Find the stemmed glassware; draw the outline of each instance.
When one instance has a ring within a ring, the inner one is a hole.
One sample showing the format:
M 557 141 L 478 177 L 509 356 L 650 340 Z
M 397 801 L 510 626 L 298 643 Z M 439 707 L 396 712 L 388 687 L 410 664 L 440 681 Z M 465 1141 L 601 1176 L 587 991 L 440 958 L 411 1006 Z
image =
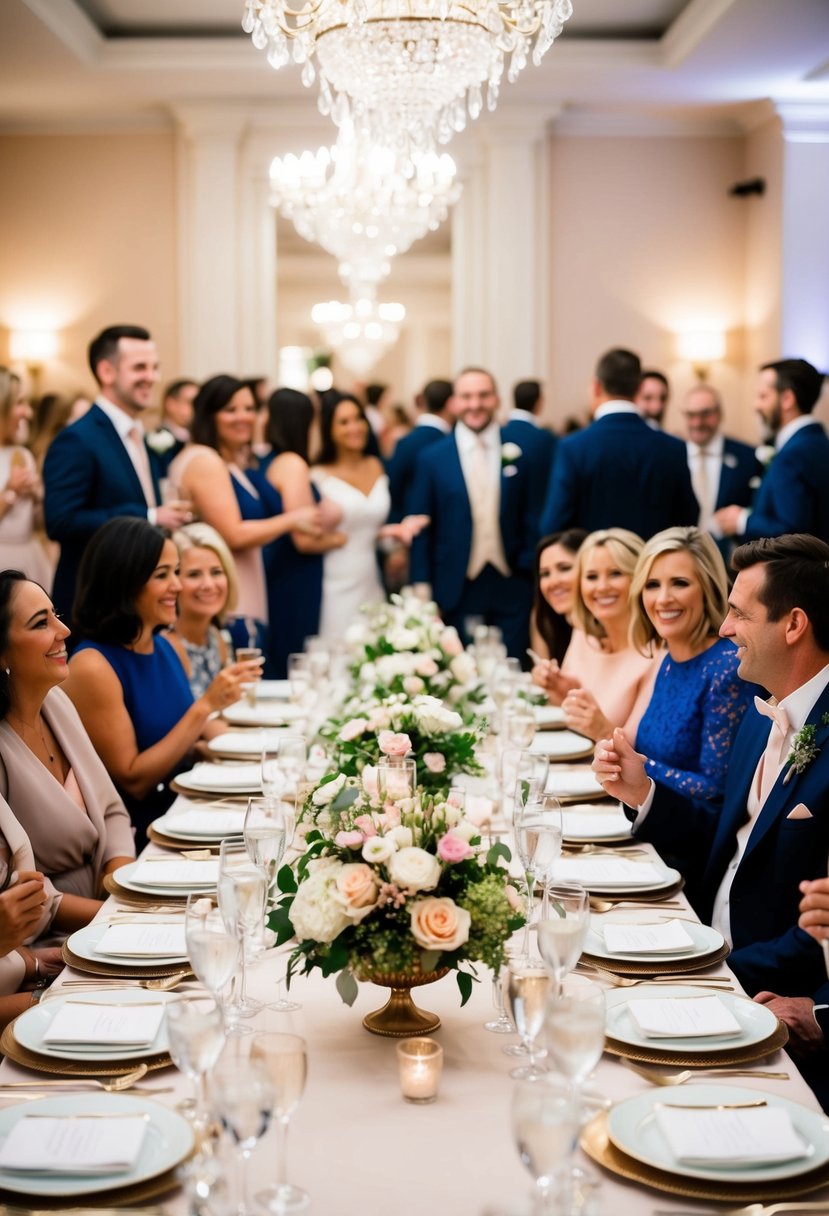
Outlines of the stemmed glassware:
M 243 835 L 248 855 L 255 864 L 264 870 L 268 878 L 269 892 L 273 884 L 281 861 L 285 851 L 287 840 L 287 825 L 284 805 L 268 797 L 262 798 L 249 798 L 243 829 Z
M 503 735 L 506 745 L 523 749 L 529 747 L 532 743 L 536 733 L 536 725 L 535 716 L 532 705 L 524 700 L 518 700 L 506 708 L 503 717 L 504 726 Z
M 578 1114 L 568 1090 L 544 1079 L 524 1082 L 515 1087 L 512 1104 L 512 1119 L 513 1133 L 521 1160 L 534 1180 L 536 1188 L 534 1211 L 539 1216 L 562 1212 L 566 1209 L 557 1205 L 557 1199 L 568 1192 L 568 1167 L 578 1129 Z
M 287 1136 L 290 1118 L 303 1094 L 307 1072 L 307 1053 L 305 1040 L 298 1035 L 283 1033 L 263 1033 L 255 1035 L 251 1047 L 251 1060 L 260 1064 L 268 1075 L 273 1091 L 273 1112 L 276 1122 L 278 1140 L 277 1155 L 277 1179 L 275 1184 L 255 1197 L 278 1216 L 303 1210 L 310 1204 L 307 1192 L 287 1182 Z
M 237 934 L 228 930 L 216 896 L 189 894 L 187 901 L 185 916 L 185 933 L 188 957 L 194 973 L 212 995 L 217 1003 L 221 1004 L 221 995 L 237 968 L 240 952 L 240 943 Z M 234 1028 L 232 1023 L 228 1022 L 227 1029 L 232 1032 Z
M 497 1017 L 484 1023 L 484 1029 L 489 1032 L 497 1034 L 515 1034 L 515 1026 L 506 1012 L 504 996 L 504 990 L 506 982 L 506 968 L 502 967 L 498 970 L 493 970 L 492 977 L 492 999 Z
M 310 656 L 304 653 L 295 653 L 288 656 L 287 665 L 287 674 L 292 702 L 301 705 L 306 705 L 311 688 L 312 678 Z
M 246 988 L 246 951 L 261 933 L 264 920 L 267 889 L 267 876 L 264 870 L 251 861 L 245 843 L 227 838 L 221 843 L 218 888 L 219 905 L 228 932 L 235 933 L 240 943 L 240 963 L 238 979 L 238 990 L 227 1008 L 234 1017 L 251 1017 L 262 1007 L 261 1003 L 248 996 Z
M 559 1073 L 571 1082 L 573 1099 L 579 1111 L 582 1107 L 581 1089 L 601 1057 L 604 1047 L 606 1019 L 605 991 L 598 985 L 585 980 L 576 984 L 575 977 L 568 982 L 565 992 L 551 994 L 547 1004 L 545 1022 L 545 1039 L 549 1054 Z
M 521 1043 L 529 1058 L 528 1065 L 513 1069 L 510 1075 L 518 1079 L 532 1079 L 543 1075 L 543 1070 L 538 1067 L 536 1056 L 535 1042 L 544 1022 L 545 1008 L 550 986 L 550 976 L 540 962 L 536 964 L 531 959 L 525 957 L 511 960 L 508 967 L 506 988 L 513 1022 L 521 1038 Z
M 304 736 L 286 733 L 276 733 L 268 738 L 262 751 L 260 776 L 263 795 L 274 800 L 283 800 L 286 796 L 296 798 L 298 784 L 302 779 L 307 759 L 307 746 Z
M 590 925 L 589 892 L 577 883 L 553 883 L 545 886 L 546 903 L 536 930 L 539 952 L 555 981 L 557 994 L 562 994 L 564 979 L 575 966 L 583 951 Z
M 176 1067 L 193 1082 L 194 1096 L 179 1104 L 179 1109 L 190 1116 L 194 1123 L 203 1123 L 206 1116 L 204 1081 L 206 1073 L 214 1067 L 225 1045 L 224 1017 L 221 1007 L 215 999 L 206 997 L 187 997 L 173 1000 L 166 1005 L 165 1014 L 170 1056 Z
M 530 797 L 536 800 L 544 793 L 549 769 L 549 757 L 520 748 L 507 746 L 501 750 L 498 760 L 498 783 L 501 799 L 501 808 L 507 815 L 517 804 L 517 794 L 520 789 L 521 802 L 527 802 Z
M 268 1073 L 259 1061 L 235 1058 L 222 1060 L 212 1074 L 210 1084 L 211 1101 L 215 1113 L 237 1147 L 237 1201 L 227 1210 L 230 1216 L 252 1216 L 257 1210 L 250 1202 L 247 1166 L 253 1149 L 269 1127 L 274 1100 L 273 1090 Z
M 548 914 L 548 886 L 553 876 L 553 868 L 561 852 L 563 833 L 563 818 L 560 803 L 552 796 L 530 794 L 525 802 L 521 786 L 516 790 L 514 828 L 516 848 L 525 872 L 528 889 L 528 905 L 524 936 L 524 953 L 529 958 L 529 932 L 533 911 L 533 900 L 536 883 L 542 882 L 543 896 L 541 916 L 544 920 Z

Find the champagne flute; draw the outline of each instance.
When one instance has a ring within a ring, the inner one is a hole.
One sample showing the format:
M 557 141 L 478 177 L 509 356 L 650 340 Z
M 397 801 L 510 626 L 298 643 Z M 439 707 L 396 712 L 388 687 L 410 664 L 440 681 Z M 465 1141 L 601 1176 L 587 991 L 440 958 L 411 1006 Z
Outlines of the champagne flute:
M 547 902 L 546 915 L 542 914 L 537 931 L 538 948 L 542 958 L 556 982 L 556 992 L 562 994 L 564 978 L 575 966 L 583 951 L 590 925 L 589 892 L 577 883 L 551 883 L 546 888 Z
M 571 1156 L 578 1128 L 578 1116 L 568 1091 L 546 1078 L 523 1082 L 515 1087 L 512 1104 L 512 1128 L 520 1158 L 535 1182 L 537 1203 L 532 1210 L 538 1213 L 551 1213 L 565 1210 L 564 1206 L 553 1206 L 555 1200 L 566 1195 L 568 1189 L 566 1168 Z
M 234 973 L 239 961 L 240 944 L 237 935 L 228 931 L 216 896 L 189 894 L 187 901 L 185 916 L 185 932 L 188 956 L 193 971 L 217 1002 L 221 1003 L 221 994 Z
M 267 797 L 263 798 L 251 797 L 249 801 L 244 821 L 243 834 L 248 855 L 255 865 L 264 870 L 267 876 L 269 892 L 273 886 L 278 868 L 285 851 L 287 838 L 287 824 L 282 804 Z
M 599 985 L 585 980 L 577 984 L 571 978 L 565 991 L 560 994 L 553 993 L 547 1002 L 544 1030 L 548 1053 L 556 1064 L 557 1071 L 571 1083 L 573 1099 L 578 1111 L 582 1110 L 582 1087 L 601 1057 L 604 1047 L 606 1019 L 605 993 Z
M 263 794 L 267 797 L 279 800 L 286 794 L 296 795 L 298 785 L 302 777 L 307 759 L 307 746 L 304 736 L 285 732 L 266 737 L 261 756 L 261 782 Z
M 548 916 L 548 885 L 552 879 L 554 865 L 560 855 L 563 836 L 563 820 L 560 802 L 551 796 L 530 796 L 525 803 L 522 799 L 522 789 L 517 789 L 515 801 L 515 835 L 516 847 L 526 875 L 528 890 L 528 913 L 525 923 L 524 950 L 529 957 L 529 927 L 533 909 L 533 899 L 536 882 L 541 880 L 543 887 L 542 920 Z
M 210 1086 L 212 1105 L 217 1116 L 237 1147 L 237 1201 L 228 1212 L 234 1216 L 252 1216 L 256 1211 L 250 1200 L 247 1168 L 251 1153 L 269 1126 L 274 1098 L 273 1090 L 267 1073 L 259 1061 L 234 1058 L 222 1061 L 211 1075 Z
M 515 1034 L 515 1027 L 506 1012 L 504 997 L 504 988 L 506 980 L 505 967 L 492 971 L 492 999 L 497 1017 L 484 1023 L 484 1029 L 489 1032 L 497 1034 Z
M 261 666 L 264 661 L 262 649 L 256 646 L 237 646 L 235 650 L 236 663 L 259 661 Z M 252 707 L 256 707 L 256 680 L 242 685 L 247 704 Z
M 227 1008 L 234 1017 L 251 1017 L 262 1008 L 262 1003 L 248 996 L 246 988 L 246 949 L 261 929 L 264 920 L 267 880 L 265 872 L 251 861 L 245 843 L 226 839 L 221 843 L 219 868 L 218 895 L 219 904 L 227 930 L 236 934 L 240 944 L 240 962 L 238 990 Z
M 190 997 L 173 1000 L 166 1005 L 165 1014 L 170 1055 L 174 1065 L 193 1083 L 193 1097 L 179 1104 L 177 1108 L 198 1124 L 204 1123 L 206 1107 L 205 1098 L 205 1075 L 216 1063 L 225 1045 L 224 1019 L 221 1007 L 215 999 L 206 997 Z
M 513 1069 L 510 1075 L 517 1079 L 532 1079 L 543 1075 L 543 1069 L 539 1069 L 536 1058 L 535 1042 L 544 1022 L 545 1006 L 550 986 L 550 976 L 541 964 L 536 965 L 526 957 L 510 961 L 507 971 L 507 993 L 513 1021 L 529 1058 L 529 1064 Z
M 504 717 L 504 735 L 506 743 L 511 746 L 523 749 L 528 748 L 532 743 L 536 733 L 536 726 L 535 717 L 532 707 L 525 702 L 517 702 L 506 709 Z
M 273 1114 L 276 1120 L 277 1134 L 277 1179 L 275 1184 L 255 1197 L 278 1216 L 303 1210 L 309 1205 L 310 1199 L 306 1191 L 287 1182 L 287 1137 L 290 1118 L 303 1094 L 307 1072 L 307 1053 L 305 1040 L 298 1035 L 283 1033 L 261 1033 L 253 1038 L 251 1046 L 251 1060 L 260 1063 L 268 1075 L 274 1094 Z
M 325 682 L 329 673 L 331 656 L 327 644 L 324 639 L 317 635 L 312 635 L 305 638 L 305 652 L 308 658 L 308 666 L 312 680 L 317 683 Z

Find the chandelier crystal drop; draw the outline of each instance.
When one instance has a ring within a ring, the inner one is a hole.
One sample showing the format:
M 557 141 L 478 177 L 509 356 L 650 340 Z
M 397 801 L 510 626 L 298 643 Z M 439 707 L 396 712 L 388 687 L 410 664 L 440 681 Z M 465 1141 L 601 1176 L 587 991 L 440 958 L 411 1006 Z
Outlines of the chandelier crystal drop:
M 364 377 L 391 346 L 398 340 L 400 323 L 405 319 L 405 307 L 398 303 L 379 303 L 371 297 L 360 297 L 349 303 L 330 301 L 314 305 L 311 315 L 313 320 L 321 329 L 326 343 L 335 350 L 341 363 L 356 376 Z
M 466 126 L 467 117 L 477 118 L 483 108 L 485 88 L 488 108 L 495 109 L 505 64 L 509 81 L 514 82 L 529 60 L 538 65 L 572 13 L 572 0 L 394 0 L 310 0 L 298 7 L 289 0 L 246 0 L 242 25 L 276 70 L 292 61 L 302 67 L 302 82 L 309 87 L 320 74 L 319 108 L 339 126 L 351 118 L 363 126 L 371 138 L 387 142 L 390 132 L 395 132 L 398 150 L 407 155 L 443 144 Z

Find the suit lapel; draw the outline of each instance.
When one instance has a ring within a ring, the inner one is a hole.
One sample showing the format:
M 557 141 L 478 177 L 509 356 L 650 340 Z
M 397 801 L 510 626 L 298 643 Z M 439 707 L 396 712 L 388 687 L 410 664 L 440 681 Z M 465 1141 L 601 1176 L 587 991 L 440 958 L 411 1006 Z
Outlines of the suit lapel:
M 124 501 L 145 501 L 145 494 L 139 478 L 131 459 L 112 422 L 99 407 L 93 405 L 94 415 L 94 422 L 98 429 L 100 440 L 108 448 L 113 468 L 118 471 L 118 476 L 124 483 Z M 127 487 L 131 487 L 128 497 Z

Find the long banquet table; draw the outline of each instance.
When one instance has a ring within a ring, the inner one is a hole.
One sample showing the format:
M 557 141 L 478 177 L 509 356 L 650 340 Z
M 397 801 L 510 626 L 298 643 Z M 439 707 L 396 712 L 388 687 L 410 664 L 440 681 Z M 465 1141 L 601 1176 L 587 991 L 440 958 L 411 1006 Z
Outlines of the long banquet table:
M 322 1216 L 376 1216 L 393 1212 L 398 1216 L 484 1216 L 525 1216 L 532 1183 L 520 1163 L 510 1130 L 511 1060 L 501 1049 L 511 1039 L 486 1032 L 482 1025 L 492 1014 L 490 973 L 483 968 L 468 1005 L 462 1009 L 454 975 L 415 991 L 416 1003 L 439 1014 L 443 1023 L 436 1035 L 446 1055 L 439 1097 L 433 1105 L 414 1106 L 400 1098 L 394 1041 L 370 1034 L 361 1027 L 362 1015 L 386 1002 L 386 991 L 364 983 L 352 1009 L 342 1004 L 332 980 L 315 975 L 294 979 L 290 994 L 303 1003 L 299 1012 L 285 1013 L 263 1010 L 252 1023 L 254 1029 L 301 1033 L 308 1042 L 309 1072 L 306 1093 L 291 1122 L 288 1144 L 289 1179 L 311 1193 L 311 1211 Z M 597 1171 L 602 1178 L 597 1211 L 617 1216 L 664 1211 L 710 1211 L 717 1205 L 672 1197 Z M 816 1109 L 816 1101 L 789 1058 L 781 1051 L 751 1067 L 788 1071 L 789 1081 L 740 1078 L 734 1084 L 777 1093 Z M 596 1071 L 595 1086 L 614 1101 L 648 1089 L 648 1083 L 606 1055 Z M 263 1000 L 273 1000 L 286 951 L 272 951 L 250 971 L 250 991 Z M 253 1190 L 275 1178 L 274 1131 L 270 1130 L 254 1154 L 252 1165 Z M 138 1086 L 173 1085 L 175 1092 L 156 1099 L 171 1106 L 190 1089 L 174 1068 L 152 1073 Z M 34 1074 L 5 1059 L 0 1068 L 0 1083 L 33 1078 Z M 174 1216 L 187 1212 L 186 1196 L 180 1191 L 161 1202 L 164 1210 Z M 829 1186 L 808 1199 L 829 1202 Z M 55 984 L 81 976 L 67 969 Z M 117 901 L 110 898 L 100 915 L 110 915 Z M 727 974 L 723 964 L 711 969 L 709 974 Z M 150 844 L 146 855 L 163 852 Z

